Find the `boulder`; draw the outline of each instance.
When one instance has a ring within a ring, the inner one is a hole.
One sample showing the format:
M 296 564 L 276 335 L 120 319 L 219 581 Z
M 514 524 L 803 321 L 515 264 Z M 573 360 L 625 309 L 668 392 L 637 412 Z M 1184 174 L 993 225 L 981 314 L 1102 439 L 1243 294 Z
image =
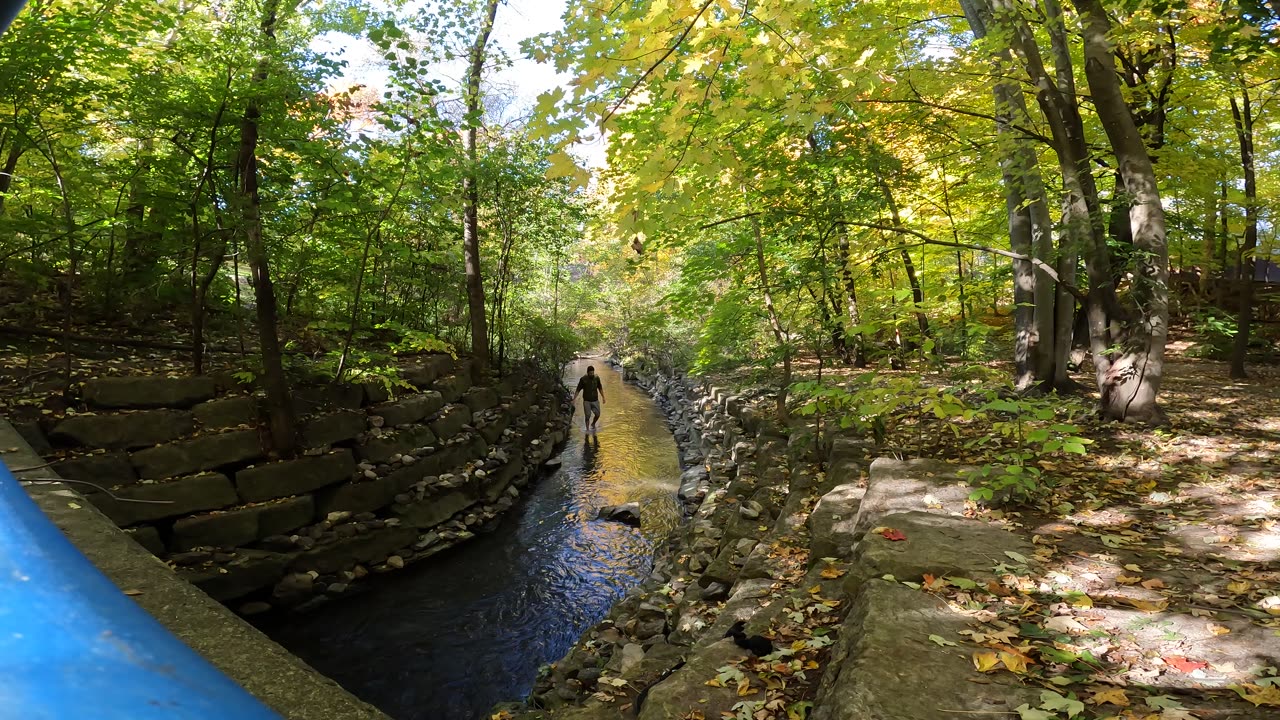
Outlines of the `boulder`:
M 428 356 L 404 368 L 401 372 L 401 377 L 407 382 L 420 389 L 429 389 L 437 379 L 453 371 L 455 367 L 455 360 L 447 354 L 437 354 Z
M 394 457 L 410 453 L 417 448 L 437 445 L 438 439 L 427 425 L 412 425 L 406 428 L 377 437 L 368 438 L 364 443 L 356 447 L 356 453 L 362 461 L 378 464 L 391 462 Z
M 397 401 L 379 404 L 367 408 L 367 414 L 383 417 L 386 427 L 392 427 L 417 422 L 440 409 L 446 403 L 438 392 L 428 391 L 406 397 Z
M 104 487 L 116 487 L 136 483 L 139 478 L 126 452 L 112 452 L 110 453 L 77 456 L 52 463 L 50 467 L 60 477 L 68 479 L 94 483 Z
M 217 388 L 214 378 L 202 376 L 178 378 L 158 377 L 122 377 L 98 378 L 87 381 L 84 387 L 84 398 L 89 405 L 102 408 L 138 409 L 157 408 L 187 408 L 214 397 Z
M 812 716 L 813 720 L 841 720 L 845 718 L 875 718 L 879 720 L 914 720 L 943 717 L 941 710 L 978 716 L 1016 716 L 1015 708 L 1025 703 L 1034 707 L 1039 704 L 1040 688 L 1020 685 L 1018 676 L 1006 672 L 982 674 L 981 691 L 975 691 L 971 654 L 979 648 L 965 642 L 959 632 L 970 629 L 970 618 L 954 611 L 935 596 L 875 578 L 862 587 L 841 630 L 821 682 Z M 941 647 L 928 639 L 932 634 L 959 644 Z
M 286 534 L 313 521 L 315 517 L 315 504 L 311 496 L 302 496 L 278 502 L 182 518 L 174 524 L 171 548 L 176 551 L 186 551 L 198 547 L 212 547 L 231 548 L 243 546 L 269 536 Z
M 15 430 L 28 444 L 37 455 L 46 456 L 53 451 L 38 422 L 32 421 L 19 421 L 11 423 Z
M 318 510 L 322 516 L 334 511 L 347 511 L 355 513 L 379 510 L 392 504 L 394 497 L 403 490 L 392 474 L 368 481 L 346 483 L 321 490 L 316 494 Z
M 380 562 L 393 554 L 400 548 L 411 546 L 417 539 L 418 533 L 409 527 L 387 527 L 364 535 L 339 539 L 318 545 L 298 555 L 289 565 L 291 571 L 304 573 L 313 570 L 321 574 L 332 574 L 359 564 L 369 564 Z
M 638 502 L 630 502 L 619 505 L 612 505 L 601 507 L 597 514 L 598 519 L 603 519 L 618 522 L 638 528 L 641 524 L 640 506 Z
M 810 535 L 810 568 L 825 557 L 833 557 L 846 560 L 850 557 L 856 541 L 854 535 L 859 509 L 865 490 L 851 483 L 837 486 L 822 496 L 808 517 L 807 524 Z
M 459 512 L 479 502 L 479 496 L 470 488 L 460 488 L 416 502 L 393 505 L 391 511 L 393 516 L 400 519 L 407 526 L 425 530 L 440 524 Z
M 204 470 L 210 470 L 260 458 L 264 454 L 259 433 L 255 430 L 243 430 L 198 437 L 188 440 L 138 451 L 131 454 L 131 460 L 141 478 L 168 478 Z
M 170 441 L 190 433 L 195 429 L 192 413 L 186 411 L 162 409 L 110 415 L 77 415 L 61 421 L 51 430 L 50 439 L 62 443 L 109 449 L 129 449 L 147 447 Z
M 193 412 L 197 421 L 204 429 L 222 429 L 247 425 L 257 425 L 260 415 L 258 398 L 250 396 L 243 396 L 209 401 L 195 406 Z
M 688 469 L 681 475 L 678 496 L 680 500 L 690 502 L 700 501 L 709 492 L 709 471 L 703 466 Z
M 353 439 L 366 429 L 367 419 L 366 415 L 358 411 L 348 410 L 313 417 L 300 424 L 301 447 L 312 448 L 344 442 Z
M 142 500 L 147 502 L 121 502 L 105 494 L 96 492 L 85 496 L 118 525 L 123 526 L 190 514 L 196 512 L 219 509 L 235 504 L 238 500 L 230 481 L 225 475 L 209 473 L 159 483 L 134 485 L 114 491 L 115 495 L 124 500 Z
M 236 489 L 245 502 L 257 502 L 309 492 L 350 478 L 356 470 L 355 463 L 350 450 L 344 449 L 316 456 L 306 456 L 291 460 L 270 463 L 247 468 L 236 473 Z

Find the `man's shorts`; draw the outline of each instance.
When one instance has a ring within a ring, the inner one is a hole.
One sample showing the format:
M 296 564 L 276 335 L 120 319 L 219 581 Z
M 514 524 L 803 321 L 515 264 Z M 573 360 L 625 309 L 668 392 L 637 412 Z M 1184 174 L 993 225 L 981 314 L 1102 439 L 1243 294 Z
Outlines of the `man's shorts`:
M 586 401 L 585 398 L 583 402 L 584 408 L 584 414 L 597 416 L 601 414 L 601 405 L 599 401 Z

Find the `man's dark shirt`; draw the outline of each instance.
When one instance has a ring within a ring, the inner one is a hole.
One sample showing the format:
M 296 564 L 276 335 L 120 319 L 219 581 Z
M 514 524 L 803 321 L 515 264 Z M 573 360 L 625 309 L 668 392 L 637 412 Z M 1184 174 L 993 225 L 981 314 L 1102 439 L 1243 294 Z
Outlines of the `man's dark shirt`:
M 603 388 L 599 377 L 594 375 L 584 375 L 579 381 L 576 391 L 581 391 L 583 396 L 584 401 L 593 402 L 598 402 L 599 398 L 598 391 Z

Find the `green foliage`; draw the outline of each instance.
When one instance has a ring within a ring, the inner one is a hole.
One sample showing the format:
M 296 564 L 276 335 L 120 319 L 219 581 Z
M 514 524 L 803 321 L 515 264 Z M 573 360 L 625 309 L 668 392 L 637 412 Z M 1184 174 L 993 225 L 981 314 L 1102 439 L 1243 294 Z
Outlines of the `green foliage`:
M 970 411 L 969 418 L 987 420 L 993 433 L 968 442 L 967 447 L 997 446 L 996 460 L 971 473 L 969 480 L 978 487 L 969 496 L 975 500 L 1005 502 L 1021 502 L 1035 499 L 1048 489 L 1050 481 L 1036 462 L 1062 453 L 1083 455 L 1092 440 L 1080 437 L 1081 428 L 1070 422 L 1071 410 L 1066 406 L 1066 422 L 1057 421 L 1065 406 L 1059 397 L 1019 397 L 1006 390 L 984 392 L 985 401 Z

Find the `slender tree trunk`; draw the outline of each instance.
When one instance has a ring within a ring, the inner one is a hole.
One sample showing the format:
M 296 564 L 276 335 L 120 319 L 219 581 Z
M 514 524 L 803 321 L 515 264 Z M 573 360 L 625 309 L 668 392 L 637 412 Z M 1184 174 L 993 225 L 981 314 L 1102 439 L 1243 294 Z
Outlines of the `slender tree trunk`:
M 1108 38 L 1110 23 L 1099 0 L 1072 0 L 1082 18 L 1086 75 L 1096 111 L 1106 133 L 1132 204 L 1129 215 L 1135 253 L 1135 265 L 1130 293 L 1137 314 L 1128 324 L 1124 348 L 1109 368 L 1101 388 L 1101 407 L 1104 417 L 1115 420 L 1155 423 L 1165 420 L 1156 402 L 1163 374 L 1164 356 L 1168 333 L 1168 255 L 1165 218 L 1151 159 L 1124 97 L 1116 71 L 1113 47 Z
M 927 315 L 923 312 L 924 294 L 913 261 L 900 235 L 894 240 L 900 244 L 900 255 L 913 299 L 913 313 L 916 318 L 922 341 L 930 337 L 930 330 Z M 904 228 L 896 201 L 890 188 L 882 173 L 877 167 L 877 178 L 890 213 L 893 228 Z
M 481 121 L 481 79 L 488 40 L 493 28 L 499 0 L 487 0 L 481 25 L 470 53 L 470 64 L 467 77 L 467 121 L 466 137 L 467 165 L 463 180 L 464 212 L 464 246 L 466 281 L 470 316 L 473 375 L 481 379 L 487 371 L 490 362 L 485 312 L 485 302 L 479 244 L 478 219 L 479 194 L 478 190 L 477 131 Z
M 776 409 L 779 422 L 785 426 L 788 421 L 787 398 L 792 376 L 791 357 L 791 350 L 787 335 L 780 322 L 773 301 L 772 294 L 769 284 L 762 237 L 758 216 L 752 216 L 752 229 L 754 237 L 757 265 L 766 312 L 772 331 L 783 357 L 783 373 L 779 386 Z
M 0 170 L 0 212 L 3 212 L 5 199 L 12 185 L 18 163 L 23 153 L 23 147 L 18 143 L 18 138 L 14 137 L 9 149 L 3 166 Z
M 1237 328 L 1231 358 L 1230 377 L 1239 379 L 1247 377 L 1245 364 L 1250 338 L 1254 307 L 1254 279 L 1256 275 L 1256 259 L 1255 254 L 1258 244 L 1258 223 L 1257 188 L 1253 125 L 1254 118 L 1248 86 L 1240 82 L 1241 96 L 1239 101 L 1232 95 L 1230 102 L 1235 128 L 1239 142 L 1241 165 L 1244 177 L 1245 205 L 1245 228 L 1244 243 L 1241 254 L 1240 270 L 1237 274 L 1239 289 Z
M 277 305 L 263 233 L 256 152 L 259 134 L 259 98 L 255 96 L 249 102 L 242 117 L 236 166 L 238 177 L 238 200 L 247 257 L 256 296 L 256 310 L 261 359 L 263 367 L 263 387 L 266 394 L 271 438 L 274 449 L 282 455 L 291 455 L 296 445 L 294 415 L 288 382 L 284 372 L 278 330 Z M 267 52 L 274 48 L 279 0 L 265 0 L 260 31 Z M 252 84 L 258 88 L 267 80 L 267 58 L 261 58 Z
M 851 268 L 851 262 L 849 254 L 850 248 L 847 232 L 842 228 L 840 232 L 839 246 L 839 255 L 846 296 L 849 327 L 854 329 L 860 325 L 860 315 L 858 305 L 855 280 Z M 865 368 L 867 364 L 865 345 L 865 338 L 863 332 L 856 332 L 853 353 L 853 365 L 858 368 Z

